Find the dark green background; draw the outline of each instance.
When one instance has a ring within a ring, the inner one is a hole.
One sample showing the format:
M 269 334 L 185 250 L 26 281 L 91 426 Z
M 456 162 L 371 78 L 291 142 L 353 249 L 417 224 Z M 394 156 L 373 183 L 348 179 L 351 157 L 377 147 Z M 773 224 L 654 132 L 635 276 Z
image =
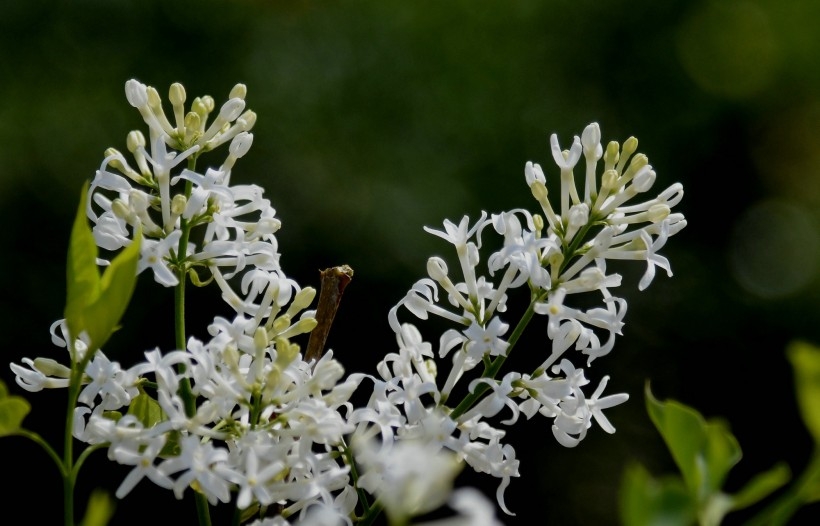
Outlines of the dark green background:
M 690 225 L 664 247 L 676 276 L 660 273 L 648 291 L 637 292 L 641 264 L 618 266 L 626 282 L 616 293 L 629 301 L 624 333 L 612 354 L 593 363 L 589 376 L 611 375 L 610 392 L 629 391 L 632 400 L 608 413 L 618 432 L 609 437 L 596 426 L 581 446 L 567 451 L 555 442 L 545 419 L 522 422 L 508 434 L 521 462 L 521 478 L 512 480 L 506 501 L 518 518 L 502 517 L 507 524 L 616 524 L 618 482 L 627 461 L 640 460 L 655 474 L 673 471 L 673 464 L 644 412 L 642 390 L 647 379 L 659 398 L 674 398 L 729 421 L 745 454 L 726 484 L 729 492 L 781 459 L 798 472 L 809 456 L 811 442 L 797 413 L 785 347 L 794 337 L 820 344 L 820 214 L 820 150 L 817 142 L 820 111 L 820 2 L 805 0 L 652 1 L 518 1 L 192 2 L 86 0 L 73 2 L 4 2 L 0 8 L 0 222 L 3 226 L 0 322 L 9 362 L 40 355 L 63 357 L 51 343 L 47 328 L 63 311 L 65 246 L 82 182 L 92 177 L 109 145 L 123 150 L 127 131 L 145 126 L 125 100 L 123 86 L 130 77 L 156 87 L 164 97 L 171 82 L 183 82 L 190 97 L 210 93 L 220 105 L 236 81 L 248 84 L 248 106 L 259 114 L 252 152 L 237 164 L 232 181 L 262 184 L 284 224 L 279 239 L 284 270 L 304 285 L 318 285 L 318 270 L 347 262 L 356 270 L 328 343 L 348 369 L 372 372 L 378 358 L 396 349 L 386 312 L 423 273 L 429 255 L 453 256 L 442 241 L 421 231 L 423 226 L 516 207 L 536 208 L 522 177 L 526 160 L 551 165 L 548 135 L 557 131 L 564 146 L 591 121 L 599 121 L 605 141 L 636 136 L 659 176 L 653 194 L 679 180 L 687 191 L 680 208 Z M 61 521 L 60 481 L 42 451 L 20 438 L 5 438 L 0 449 L 7 484 L 0 502 L 7 517 L 15 508 L 43 525 Z M 144 275 L 133 305 L 107 353 L 127 367 L 147 349 L 172 347 L 171 294 Z M 147 511 L 155 524 L 194 524 L 193 504 L 144 483 L 119 506 L 113 524 L 144 523 Z M 28 426 L 58 444 L 64 392 L 35 393 Z M 80 475 L 79 509 L 91 487 L 106 485 L 113 490 L 126 472 L 96 453 Z M 195 293 L 189 326 L 199 336 L 218 305 L 210 288 Z M 537 356 L 546 351 L 542 326 L 516 352 Z M 492 498 L 496 480 L 466 475 L 459 482 L 479 484 Z M 19 395 L 10 369 L 0 376 Z

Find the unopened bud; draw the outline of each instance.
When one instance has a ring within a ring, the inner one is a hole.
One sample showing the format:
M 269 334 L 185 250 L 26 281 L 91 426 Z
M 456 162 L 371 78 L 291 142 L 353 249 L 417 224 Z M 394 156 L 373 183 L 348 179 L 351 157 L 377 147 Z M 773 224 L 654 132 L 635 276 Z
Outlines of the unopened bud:
M 294 298 L 289 309 L 292 309 L 297 312 L 309 306 L 315 297 L 317 292 L 315 288 L 311 287 L 306 287 L 297 292 Z
M 161 109 L 161 98 L 157 90 L 153 86 L 148 86 L 146 89 L 148 106 L 154 109 Z
M 449 281 L 448 274 L 448 268 L 443 259 L 434 256 L 429 258 L 427 264 L 427 271 L 429 276 L 434 280 L 438 282 L 442 282 Z
M 546 200 L 548 196 L 548 191 L 544 183 L 540 181 L 534 181 L 530 186 L 531 192 L 535 199 L 541 202 Z
M 188 113 L 185 117 L 185 122 L 184 122 L 186 130 L 190 131 L 193 130 L 199 130 L 201 126 L 202 119 L 199 113 L 193 111 Z
M 183 105 L 186 99 L 186 94 L 184 86 L 180 83 L 177 82 L 172 84 L 169 89 L 169 100 L 173 106 L 179 106 Z
M 33 366 L 34 368 L 47 376 L 63 378 L 70 378 L 71 374 L 71 369 L 68 367 L 52 359 L 38 357 L 33 360 Z
M 229 94 L 229 99 L 236 98 L 245 99 L 247 93 L 247 89 L 246 85 L 241 83 L 237 83 L 232 89 Z
M 187 203 L 187 198 L 182 194 L 176 194 L 173 198 L 171 204 L 171 210 L 172 214 L 178 216 L 182 214 L 185 210 Z
M 245 101 L 240 98 L 230 98 L 221 108 L 219 114 L 220 118 L 227 122 L 232 122 L 241 114 L 245 107 Z
M 605 162 L 605 169 L 614 169 L 618 162 L 620 157 L 619 143 L 615 141 L 612 141 L 608 143 L 605 153 L 603 157 Z
M 249 150 L 253 142 L 253 134 L 243 131 L 238 134 L 231 142 L 229 146 L 229 153 L 237 158 L 243 157 Z
M 257 114 L 251 110 L 247 110 L 236 120 L 236 125 L 240 126 L 243 131 L 248 131 L 253 128 L 256 122 L 257 118 Z
M 131 214 L 131 210 L 127 204 L 122 200 L 117 198 L 112 201 L 111 206 L 112 213 L 117 217 L 121 219 L 125 219 Z
M 608 169 L 603 173 L 602 178 L 602 191 L 611 192 L 618 187 L 618 183 L 619 175 L 615 169 Z
M 128 147 L 129 152 L 133 153 L 140 147 L 145 147 L 146 141 L 144 136 L 140 130 L 134 130 L 129 132 L 126 139 L 127 149 Z
M 637 150 L 638 146 L 638 140 L 635 136 L 630 136 L 624 143 L 622 147 L 621 152 L 622 157 L 627 158 L 633 154 Z
M 148 103 L 148 97 L 145 85 L 134 79 L 127 81 L 125 85 L 126 97 L 128 101 L 133 107 L 138 108 L 146 106 Z
M 671 211 L 670 207 L 664 204 L 656 204 L 651 206 L 647 212 L 648 218 L 652 223 L 656 223 L 661 221 L 665 219 L 670 215 Z
M 264 327 L 257 327 L 253 337 L 254 345 L 257 350 L 261 350 L 268 347 L 269 343 L 267 332 Z
M 291 321 L 291 317 L 285 314 L 275 319 L 272 325 L 273 334 L 279 334 L 285 331 L 290 325 Z
M 652 170 L 650 164 L 644 167 L 635 175 L 632 186 L 637 192 L 645 192 L 651 188 L 656 178 L 656 173 Z
M 597 123 L 592 123 L 583 130 L 581 141 L 583 146 L 584 154 L 587 158 L 598 159 L 602 156 L 603 149 L 600 143 L 601 136 L 600 129 Z
M 540 233 L 543 229 L 545 224 L 544 221 L 543 217 L 539 214 L 533 214 L 532 219 L 533 217 L 533 222 L 535 227 L 535 231 Z

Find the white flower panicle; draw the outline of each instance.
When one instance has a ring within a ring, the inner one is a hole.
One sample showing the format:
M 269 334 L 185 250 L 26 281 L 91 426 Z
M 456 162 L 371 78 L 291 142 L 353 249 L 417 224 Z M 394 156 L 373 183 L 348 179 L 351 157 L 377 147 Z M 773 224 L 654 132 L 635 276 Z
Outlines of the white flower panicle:
M 74 414 L 73 436 L 84 443 L 107 446 L 109 459 L 132 468 L 115 492 L 122 499 L 144 478 L 180 497 L 192 486 L 212 504 L 234 501 L 248 525 L 369 523 L 382 507 L 392 524 L 409 524 L 413 518 L 448 504 L 455 515 L 425 525 L 500 524 L 484 496 L 470 489 L 453 490 L 453 481 L 464 463 L 499 480 L 495 501 L 506 514 L 505 490 L 519 473 L 519 461 L 504 429 L 522 418 L 547 417 L 554 438 L 568 448 L 582 442 L 594 422 L 608 434 L 616 430 L 603 411 L 627 401 L 627 394 L 603 395 L 610 378 L 605 375 L 589 395 L 584 390 L 591 381 L 576 363 L 580 355 L 588 364 L 611 351 L 624 323 L 627 302 L 611 293 L 623 280 L 606 267 L 610 260 L 644 260 L 648 266 L 637 287 L 642 291 L 653 281 L 656 266 L 672 274 L 668 260 L 659 254 L 668 239 L 687 225 L 682 215 L 671 211 L 683 197 L 679 183 L 640 203 L 632 202 L 650 190 L 657 176 L 633 138 L 603 147 L 598 124 L 591 124 L 563 151 L 555 134 L 549 140 L 560 194 L 554 203 L 549 200 L 547 175 L 539 164 L 526 163 L 524 177 L 538 205 L 537 214 L 521 208 L 443 224 L 443 229 L 424 229 L 455 246 L 456 271 L 441 256 L 428 259 L 427 272 L 387 314 L 399 347 L 376 364 L 376 375 L 346 373 L 331 351 L 307 363 L 293 339 L 317 326 L 313 287 L 302 288 L 282 271 L 275 233 L 282 226 L 260 186 L 231 184 L 232 169 L 252 146 L 256 115 L 245 108 L 246 86 L 237 84 L 219 110 L 210 96 L 196 97 L 186 109 L 185 89 L 178 83 L 169 88 L 170 119 L 155 89 L 132 79 L 126 83 L 126 98 L 148 125 L 148 138 L 136 130 L 127 136 L 128 157 L 110 148 L 92 182 L 86 209 L 97 245 L 112 254 L 128 246 L 142 233 L 138 272 L 150 269 L 159 284 L 176 288 L 189 279 L 197 286 L 215 282 L 234 316 L 216 316 L 208 328 L 209 339 L 188 338 L 184 349 L 148 350 L 132 367 L 124 367 L 97 349 L 87 360 Z M 70 386 L 71 368 L 51 358 L 25 359 L 11 366 L 19 386 L 29 391 Z M 547 349 L 535 370 L 503 370 L 529 321 L 536 319 L 546 324 Z M 76 364 L 89 352 L 89 342 L 70 334 L 61 319 L 51 327 L 53 343 L 70 350 L 69 363 Z M 406 310 L 422 321 L 437 315 L 450 325 L 429 344 L 417 326 L 399 319 Z M 526 287 L 530 302 L 517 322 L 507 320 L 513 290 Z M 196 171 L 199 156 L 227 144 L 227 154 L 218 166 Z M 373 387 L 366 406 L 354 407 L 350 398 L 364 380 Z M 590 309 L 573 305 L 573 294 L 592 294 L 599 302 Z M 485 230 L 497 234 L 496 246 L 482 247 Z M 379 499 L 379 507 L 358 500 L 365 493 Z M 583 158 L 581 186 L 576 185 L 576 168 Z
M 379 435 L 386 444 L 407 438 L 420 439 L 448 449 L 477 470 L 501 479 L 496 498 L 505 513 L 504 489 L 519 472 L 514 448 L 503 441 L 505 434 L 497 425 L 513 425 L 523 413 L 528 419 L 540 415 L 549 418 L 554 439 L 566 447 L 576 446 L 586 435 L 594 420 L 608 434 L 616 430 L 602 411 L 627 401 L 628 394 L 602 395 L 610 377 L 604 377 L 590 397 L 582 390 L 589 382 L 583 368 L 577 368 L 568 353 L 572 348 L 585 356 L 588 364 L 611 351 L 622 329 L 627 303 L 609 291 L 621 285 L 621 276 L 607 271 L 607 260 L 644 260 L 648 267 L 637 288 L 643 290 L 653 281 L 656 265 L 672 275 L 668 260 L 657 253 L 669 238 L 687 225 L 683 215 L 670 211 L 683 197 L 682 185 L 674 184 L 655 197 L 634 205 L 633 199 L 649 191 L 657 177 L 645 155 L 636 153 L 637 139 L 602 146 L 599 125 L 593 122 L 563 151 L 554 133 L 549 140 L 560 190 L 555 205 L 548 199 L 547 176 L 539 164 L 527 162 L 524 177 L 539 206 L 539 214 L 521 208 L 488 216 L 484 211 L 473 224 L 466 215 L 457 224 L 445 219 L 444 230 L 424 229 L 454 245 L 460 272 L 451 272 L 443 258 L 431 257 L 426 268 L 429 277 L 419 280 L 389 314 L 389 321 L 398 338 L 399 353 L 387 355 L 377 368 L 374 393 L 367 408 L 355 410 L 351 419 L 365 436 Z M 526 325 L 534 315 L 545 316 L 549 343 L 541 365 L 532 371 L 511 371 L 498 376 Z M 399 320 L 402 307 L 423 321 L 436 314 L 454 326 L 440 334 L 437 354 L 414 325 Z M 508 291 L 526 285 L 532 302 L 514 330 L 500 317 L 507 309 Z M 500 236 L 501 248 L 489 254 L 485 268 L 481 263 L 482 233 L 488 228 Z M 571 295 L 582 293 L 599 294 L 599 306 L 586 309 L 572 306 Z M 459 402 L 447 405 L 457 386 L 468 377 L 467 396 Z M 452 361 L 447 375 L 437 375 L 436 357 Z M 582 186 L 576 184 L 575 168 L 583 158 Z
M 263 189 L 255 185 L 231 185 L 231 174 L 236 161 L 249 152 L 254 136 L 249 132 L 256 120 L 256 114 L 249 110 L 244 112 L 246 89 L 242 84 L 235 85 L 227 102 L 216 113 L 213 97 L 207 96 L 194 98 L 186 115 L 184 105 L 187 96 L 181 84 L 174 84 L 169 91 L 169 99 L 173 108 L 174 125 L 167 119 L 158 91 L 135 80 L 126 82 L 126 95 L 130 104 L 138 109 L 149 128 L 148 141 L 140 131 L 132 131 L 127 138 L 127 148 L 133 158 L 131 162 L 117 150 L 110 147 L 91 184 L 87 211 L 97 244 L 105 250 L 116 251 L 130 244 L 137 227 L 141 226 L 143 236 L 139 270 L 153 270 L 156 281 L 166 286 L 176 286 L 181 276 L 189 275 L 197 284 L 216 278 L 229 302 L 234 298 L 221 278 L 229 279 L 247 268 L 273 272 L 280 270 L 278 245 L 274 234 L 281 226 L 269 201 L 263 197 Z M 228 142 L 228 153 L 220 165 L 199 173 L 192 169 L 199 156 Z M 190 240 L 193 229 L 203 229 L 199 247 Z

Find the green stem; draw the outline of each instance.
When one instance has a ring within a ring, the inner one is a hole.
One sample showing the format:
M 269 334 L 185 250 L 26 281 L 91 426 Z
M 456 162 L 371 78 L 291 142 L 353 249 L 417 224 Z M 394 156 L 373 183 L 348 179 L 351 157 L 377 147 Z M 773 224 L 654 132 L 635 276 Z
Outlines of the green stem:
M 534 307 L 536 303 L 543 300 L 548 294 L 548 292 L 544 292 L 533 299 L 519 321 L 509 339 L 506 354 L 497 356 L 489 366 L 485 368 L 482 378 L 487 378 L 494 379 L 500 370 L 502 366 L 534 315 Z M 470 409 L 482 396 L 490 387 L 484 383 L 479 383 L 472 393 L 468 393 L 450 414 L 450 418 L 456 419 Z
M 181 235 L 177 252 L 177 273 L 178 283 L 174 290 L 175 336 L 176 348 L 180 350 L 186 349 L 185 309 L 185 287 L 187 276 L 187 265 L 186 258 L 191 226 L 184 217 L 180 217 L 180 223 Z M 179 392 L 185 406 L 186 416 L 191 417 L 196 414 L 196 402 L 191 387 L 190 380 L 186 377 L 181 377 Z M 209 505 L 206 496 L 199 492 L 193 492 L 200 526 L 211 526 Z M 186 181 L 184 193 L 186 199 L 190 197 L 193 185 L 190 181 Z M 194 170 L 195 166 L 195 158 L 190 158 L 188 164 L 189 169 Z M 185 364 L 178 364 L 178 371 L 181 376 L 185 371 Z
M 372 505 L 366 513 L 362 517 L 358 523 L 359 526 L 369 526 L 373 524 L 376 519 L 381 513 L 383 511 L 383 507 L 377 499 Z
M 368 501 L 367 493 L 358 485 L 359 474 L 356 466 L 354 460 L 351 448 L 342 442 L 341 452 L 344 457 L 345 461 L 350 468 L 350 472 L 354 487 L 357 493 L 358 499 L 362 506 L 365 517 L 370 512 L 371 506 Z
M 79 395 L 85 368 L 96 352 L 96 348 L 89 348 L 81 360 L 75 361 L 77 353 L 73 336 L 68 342 L 72 364 L 71 375 L 69 383 L 64 433 L 64 441 L 62 466 L 64 511 L 64 526 L 74 526 L 74 492 L 76 477 L 76 473 L 74 469 L 73 448 L 73 429 L 74 411 Z

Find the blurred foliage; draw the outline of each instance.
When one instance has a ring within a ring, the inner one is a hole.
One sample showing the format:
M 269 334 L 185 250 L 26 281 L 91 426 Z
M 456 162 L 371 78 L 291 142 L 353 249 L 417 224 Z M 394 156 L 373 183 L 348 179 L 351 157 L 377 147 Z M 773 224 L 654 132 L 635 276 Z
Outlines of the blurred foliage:
M 809 0 L 618 1 L 560 0 L 379 2 L 286 1 L 36 0 L 2 3 L 0 10 L 0 215 L 7 245 L 0 260 L 2 323 L 9 361 L 53 353 L 47 329 L 65 305 L 65 257 L 77 193 L 111 146 L 123 149 L 127 132 L 143 125 L 124 97 L 123 84 L 131 77 L 164 90 L 174 81 L 183 82 L 190 96 L 210 94 L 220 101 L 238 81 L 248 85 L 248 106 L 259 114 L 253 150 L 234 169 L 233 181 L 262 184 L 284 224 L 279 237 L 283 268 L 302 284 L 318 284 L 318 269 L 346 263 L 356 271 L 328 342 L 348 369 L 369 369 L 396 344 L 386 322 L 387 311 L 423 273 L 426 259 L 445 247 L 421 229 L 451 218 L 534 205 L 522 175 L 526 160 L 550 165 L 549 133 L 556 132 L 564 145 L 590 121 L 600 122 L 604 139 L 621 141 L 634 134 L 658 174 L 657 191 L 679 180 L 687 191 L 681 207 L 690 225 L 664 248 L 676 276 L 662 276 L 644 293 L 622 291 L 630 306 L 623 335 L 612 355 L 595 363 L 589 374 L 612 374 L 611 388 L 632 393 L 633 400 L 611 412 L 616 435 L 593 432 L 578 449 L 566 450 L 554 443 L 542 422 L 528 422 L 509 433 L 522 461 L 521 480 L 514 480 L 507 504 L 526 521 L 527 493 L 540 495 L 539 521 L 554 524 L 607 524 L 616 521 L 618 481 L 627 461 L 634 459 L 656 473 L 672 468 L 667 452 L 636 396 L 648 378 L 660 396 L 688 400 L 695 408 L 725 416 L 748 458 L 729 473 L 725 488 L 733 493 L 755 474 L 784 459 L 796 473 L 809 459 L 812 440 L 800 422 L 782 349 L 795 337 L 820 342 L 820 150 L 815 139 L 820 106 L 820 2 Z M 158 344 L 165 350 L 173 345 L 171 297 L 142 276 L 132 305 L 109 345 L 125 365 Z M 26 469 L 14 483 L 25 490 L 6 497 L 4 505 L 34 506 L 42 494 L 59 494 L 59 480 Z M 90 458 L 79 491 L 119 483 L 124 473 L 101 456 Z M 27 422 L 49 439 L 61 433 L 42 406 L 63 407 L 62 393 L 40 393 Z M 189 328 L 200 334 L 218 306 L 206 291 L 195 291 Z M 144 505 L 139 496 L 118 503 L 113 523 L 123 524 Z M 535 354 L 543 352 L 545 331 L 535 326 L 525 340 Z M 173 494 L 145 487 L 158 509 L 175 505 Z M 2 455 L 41 459 L 42 452 L 23 445 Z M 625 282 L 635 284 L 643 269 L 623 267 Z M 42 509 L 44 523 L 52 522 L 57 509 Z M 14 393 L 13 376 L 7 368 L 1 375 Z M 778 414 L 760 414 L 762 399 Z M 494 481 L 476 483 L 492 494 Z
M 793 481 L 789 467 L 782 463 L 756 475 L 734 494 L 725 493 L 722 488 L 729 472 L 742 458 L 741 448 L 726 422 L 719 419 L 706 420 L 697 410 L 674 400 L 663 402 L 656 400 L 647 384 L 645 392 L 646 407 L 650 417 L 671 453 L 680 474 L 655 480 L 640 464 L 632 463 L 626 469 L 621 488 L 620 508 L 622 524 L 626 526 L 689 526 L 693 525 L 712 526 L 723 524 L 727 514 L 763 502 L 767 504 L 746 523 L 750 526 L 778 526 L 790 524 L 796 512 L 806 505 L 820 500 L 820 428 L 818 424 L 820 401 L 820 347 L 799 340 L 790 343 L 786 351 L 794 372 L 795 392 L 803 422 L 814 439 L 813 453 L 810 461 Z M 788 484 L 775 499 L 764 500 Z

